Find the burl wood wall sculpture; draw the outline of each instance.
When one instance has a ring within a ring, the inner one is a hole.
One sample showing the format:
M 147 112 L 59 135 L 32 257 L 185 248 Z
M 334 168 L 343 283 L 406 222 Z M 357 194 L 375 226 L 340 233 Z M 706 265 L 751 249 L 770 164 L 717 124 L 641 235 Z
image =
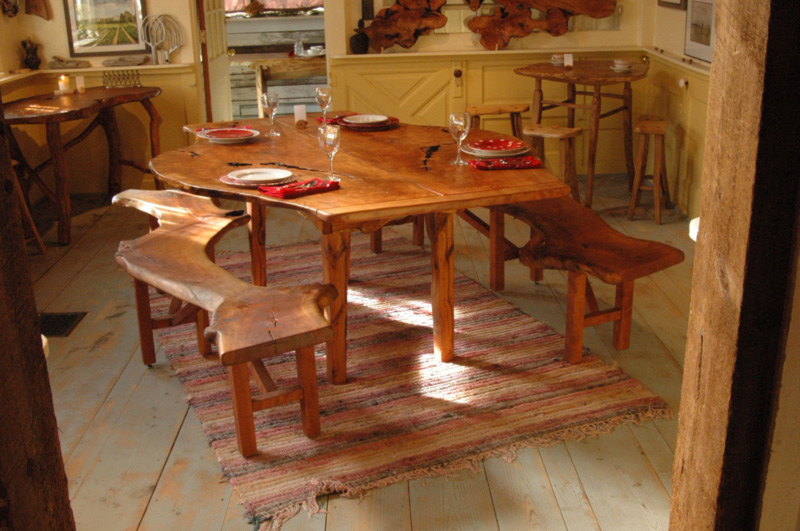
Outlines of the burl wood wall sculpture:
M 497 6 L 491 15 L 478 15 L 468 20 L 467 25 L 472 32 L 481 34 L 481 45 L 490 50 L 504 49 L 512 38 L 526 37 L 536 28 L 556 36 L 563 35 L 567 31 L 569 17 L 576 15 L 588 15 L 594 18 L 605 18 L 615 13 L 617 0 L 494 0 Z M 441 10 L 447 0 L 397 0 L 395 4 L 379 11 L 369 28 L 360 28 L 354 31 L 369 37 L 370 47 L 379 53 L 396 44 L 407 49 L 414 45 L 419 37 L 444 26 L 448 20 Z M 474 12 L 481 7 L 484 0 L 464 0 Z M 531 9 L 537 9 L 547 14 L 544 20 L 531 19 Z
M 563 35 L 567 31 L 569 17 L 576 15 L 588 15 L 594 18 L 603 18 L 612 15 L 616 9 L 616 0 L 494 0 L 498 5 L 492 15 L 481 15 L 468 20 L 467 25 L 470 30 L 481 35 L 481 43 L 485 48 L 493 50 L 505 49 L 511 38 L 527 36 L 536 28 L 556 36 Z M 530 18 L 532 8 L 546 13 L 546 20 L 534 20 Z M 464 0 L 473 11 L 477 11 L 484 0 Z
M 428 34 L 435 29 L 443 27 L 447 21 L 446 16 L 440 10 L 447 0 L 397 0 L 396 4 L 380 10 L 370 26 L 357 32 L 364 32 L 369 38 L 371 48 L 379 52 L 396 44 L 404 48 L 409 48 L 415 44 L 419 36 Z

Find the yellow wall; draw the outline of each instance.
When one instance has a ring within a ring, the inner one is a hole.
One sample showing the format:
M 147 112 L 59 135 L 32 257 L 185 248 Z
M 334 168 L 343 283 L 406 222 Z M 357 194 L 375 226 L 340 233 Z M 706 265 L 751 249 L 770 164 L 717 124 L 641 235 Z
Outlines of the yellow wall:
M 53 16 L 50 20 L 22 13 L 13 18 L 0 17 L 0 73 L 0 91 L 5 102 L 55 90 L 57 76 L 62 73 L 84 76 L 87 87 L 102 85 L 102 72 L 114 69 L 101 66 L 107 56 L 80 57 L 93 63 L 91 69 L 47 70 L 45 65 L 53 56 L 70 57 L 63 2 L 50 2 Z M 145 7 L 148 14 L 169 14 L 179 19 L 184 38 L 184 46 L 172 55 L 172 65 L 145 65 L 135 68 L 143 85 L 161 87 L 162 93 L 152 101 L 163 119 L 160 130 L 161 150 L 173 149 L 186 145 L 190 140 L 181 128 L 184 124 L 202 122 L 204 113 L 198 90 L 196 60 L 196 40 L 193 28 L 194 2 L 157 2 L 150 0 Z M 102 130 L 98 128 L 89 138 L 68 152 L 67 157 L 70 176 L 71 193 L 101 193 L 106 192 L 107 150 Z M 148 115 L 138 103 L 118 107 L 117 116 L 122 138 L 123 157 L 146 165 L 150 157 L 148 134 Z M 39 126 L 13 127 L 27 160 L 35 166 L 49 157 L 43 127 Z M 43 62 L 37 75 L 8 77 L 9 71 L 23 66 L 20 41 L 26 38 L 42 44 L 39 55 Z M 152 179 L 129 167 L 123 167 L 123 187 L 152 186 Z M 66 141 L 77 135 L 90 121 L 65 122 L 62 129 Z M 42 173 L 45 181 L 52 183 L 51 169 Z M 41 196 L 35 186 L 31 193 L 34 201 Z
M 444 125 L 448 112 L 481 103 L 531 102 L 533 81 L 514 74 L 513 69 L 526 64 L 547 60 L 554 51 L 572 52 L 578 59 L 608 59 L 618 57 L 650 60 L 651 68 L 647 79 L 634 83 L 634 118 L 641 114 L 659 114 L 669 119 L 670 127 L 667 137 L 668 175 L 672 194 L 680 210 L 692 217 L 698 217 L 709 69 L 707 65 L 683 55 L 686 12 L 658 6 L 656 0 L 618 0 L 621 17 L 619 30 L 580 30 L 555 38 L 543 32 L 536 32 L 522 39 L 513 39 L 506 50 L 494 52 L 483 49 L 476 34 L 468 33 L 435 34 L 420 37 L 415 46 L 407 50 L 395 46 L 381 54 L 373 52 L 358 56 L 349 54 L 349 40 L 360 13 L 360 0 L 329 0 L 326 4 L 326 44 L 329 58 L 330 82 L 334 89 L 334 107 L 362 112 L 390 113 L 408 122 Z M 601 121 L 596 171 L 600 174 L 623 172 L 621 114 Z M 585 136 L 578 140 L 578 172 L 585 171 L 589 144 Z M 507 119 L 496 118 L 483 121 L 484 128 L 510 133 Z M 546 144 L 547 164 L 557 171 L 557 143 Z M 565 90 L 561 84 L 544 82 L 545 96 L 558 97 Z M 552 111 L 545 115 L 545 121 L 560 122 L 566 112 Z M 577 126 L 588 127 L 588 113 L 579 111 L 576 116 Z M 456 69 L 464 71 L 462 80 L 453 79 L 452 72 Z M 605 101 L 603 111 L 613 108 L 614 102 Z M 450 1 L 448 5 L 463 9 L 463 3 Z M 681 79 L 689 82 L 678 86 Z
M 42 60 L 41 68 L 44 69 L 53 56 L 70 58 L 64 2 L 57 0 L 49 1 L 52 14 L 51 20 L 46 20 L 37 16 L 24 14 L 24 8 L 16 17 L 10 18 L 3 16 L 0 22 L 0 71 L 8 72 L 9 70 L 22 67 L 20 40 L 28 38 L 42 45 L 39 51 L 39 56 Z M 194 63 L 194 37 L 192 26 L 194 3 L 189 1 L 163 2 L 145 1 L 145 14 L 168 14 L 174 16 L 180 23 L 184 38 L 184 46 L 172 55 L 172 61 L 178 63 Z M 80 57 L 91 62 L 93 66 L 100 66 L 106 57 Z

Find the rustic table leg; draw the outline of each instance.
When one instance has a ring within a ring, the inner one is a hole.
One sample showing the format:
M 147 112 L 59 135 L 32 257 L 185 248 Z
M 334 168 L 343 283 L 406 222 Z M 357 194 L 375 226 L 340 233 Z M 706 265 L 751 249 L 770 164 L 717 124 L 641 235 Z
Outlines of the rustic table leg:
M 150 136 L 151 158 L 154 158 L 160 154 L 160 126 L 162 122 L 162 118 L 149 98 L 146 98 L 140 101 L 142 105 L 145 109 L 150 117 Z M 155 174 L 154 172 L 153 175 L 156 189 L 164 189 L 163 185 Z
M 432 288 L 431 292 L 434 342 L 434 352 L 443 362 L 450 361 L 454 358 L 454 226 L 454 215 L 450 213 L 433 213 L 427 215 L 427 228 L 431 246 L 432 270 Z
M 572 104 L 576 104 L 576 87 L 574 83 L 567 83 L 567 101 Z M 567 114 L 567 124 L 570 128 L 574 127 L 575 121 L 575 107 L 568 107 Z
M 113 107 L 105 107 L 99 111 L 99 121 L 104 130 L 108 144 L 108 159 L 109 163 L 108 172 L 108 193 L 111 198 L 121 191 L 121 166 L 120 161 L 121 157 L 120 142 L 120 137 L 116 119 Z
M 593 195 L 593 188 L 594 180 L 600 117 L 602 101 L 601 94 L 601 85 L 595 85 L 594 88 L 591 107 L 589 149 L 587 167 L 587 185 L 584 203 L 587 207 L 591 207 Z
M 330 305 L 326 313 L 333 327 L 334 335 L 332 339 L 327 342 L 327 354 L 326 361 L 328 381 L 335 384 L 346 383 L 346 352 L 347 290 L 350 255 L 350 231 L 337 231 L 322 235 L 323 275 L 324 282 L 333 284 L 338 292 L 338 296 Z
M 497 209 L 490 209 L 489 239 L 490 243 L 490 288 L 495 291 L 503 291 L 504 287 L 506 250 L 504 233 L 505 221 L 505 214 Z
M 542 116 L 542 105 L 543 95 L 541 78 L 535 78 L 535 85 L 532 106 L 532 124 L 541 124 Z M 533 137 L 531 140 L 533 150 L 537 156 L 544 160 L 544 139 L 537 137 Z
M 248 225 L 249 239 L 248 241 L 251 255 L 251 272 L 253 284 L 259 286 L 266 286 L 266 254 L 265 245 L 266 205 L 260 201 L 248 201 L 246 204 L 248 214 L 250 214 L 251 219 Z
M 631 192 L 634 178 L 633 146 L 632 133 L 632 91 L 630 82 L 625 82 L 623 92 L 623 122 L 624 142 L 625 158 L 628 177 L 628 186 Z
M 71 205 L 68 184 L 68 174 L 66 160 L 61 136 L 60 123 L 56 122 L 51 122 L 46 124 L 46 133 L 54 168 L 58 214 L 58 242 L 61 246 L 70 244 L 71 222 Z

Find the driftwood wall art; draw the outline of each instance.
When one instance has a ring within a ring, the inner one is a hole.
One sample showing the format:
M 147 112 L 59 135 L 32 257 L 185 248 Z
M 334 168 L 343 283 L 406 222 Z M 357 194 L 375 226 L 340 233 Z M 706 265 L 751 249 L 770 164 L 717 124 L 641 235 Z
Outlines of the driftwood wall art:
M 616 0 L 494 0 L 498 5 L 491 15 L 479 15 L 466 22 L 470 30 L 481 35 L 481 43 L 485 48 L 493 50 L 504 49 L 508 44 L 511 38 L 528 36 L 535 28 L 559 37 L 568 31 L 568 19 L 575 15 L 587 15 L 597 19 L 611 16 L 616 11 Z M 531 19 L 531 9 L 536 9 L 546 13 L 544 21 Z M 477 11 L 484 0 L 464 0 L 473 11 Z
M 415 44 L 419 36 L 428 34 L 435 29 L 443 27 L 447 21 L 446 16 L 440 10 L 447 0 L 398 0 L 395 4 L 387 8 L 380 10 L 370 26 L 362 30 L 369 38 L 371 48 L 379 52 L 396 44 L 404 48 L 409 48 Z
M 527 37 L 535 28 L 555 36 L 560 36 L 567 32 L 569 17 L 576 15 L 587 15 L 597 19 L 611 16 L 616 11 L 616 0 L 494 0 L 496 7 L 492 15 L 477 15 L 467 22 L 468 29 L 481 35 L 481 45 L 490 50 L 504 49 L 512 38 Z M 404 48 L 409 48 L 414 45 L 419 37 L 444 26 L 448 20 L 440 10 L 447 0 L 397 0 L 395 4 L 380 11 L 369 27 L 355 30 L 358 34 L 368 35 L 371 48 L 378 52 L 397 44 Z M 480 8 L 484 0 L 464 0 L 474 12 Z M 545 13 L 545 20 L 531 19 L 531 9 L 536 9 Z

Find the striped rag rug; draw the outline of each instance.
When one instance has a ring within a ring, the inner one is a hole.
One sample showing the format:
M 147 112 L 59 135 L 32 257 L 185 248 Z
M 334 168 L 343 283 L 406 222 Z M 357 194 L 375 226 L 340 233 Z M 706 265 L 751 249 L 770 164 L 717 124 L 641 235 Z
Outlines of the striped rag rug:
M 226 369 L 199 356 L 192 324 L 159 331 L 159 340 L 183 384 L 188 397 L 227 476 L 251 516 L 265 529 L 278 528 L 302 508 L 319 512 L 315 497 L 336 491 L 348 496 L 360 496 L 367 490 L 407 479 L 440 476 L 465 468 L 475 469 L 481 460 L 494 455 L 514 459 L 517 449 L 607 433 L 617 426 L 670 416 L 665 402 L 619 370 L 588 354 L 575 366 L 563 362 L 564 337 L 462 274 L 455 275 L 455 362 L 441 364 L 433 355 L 430 297 L 430 255 L 399 236 L 385 230 L 384 253 L 371 254 L 367 237 L 353 234 L 351 277 L 348 293 L 348 383 L 334 386 L 325 379 L 324 347 L 317 347 L 317 362 L 322 434 L 314 441 L 302 435 L 297 402 L 256 413 L 259 456 L 246 460 L 238 454 Z M 313 242 L 268 249 L 268 283 L 275 286 L 321 281 L 320 246 Z M 265 361 L 277 386 L 293 384 L 296 375 L 294 357 L 292 353 Z M 217 262 L 243 278 L 249 275 L 248 254 L 219 252 Z M 164 308 L 167 299 L 159 297 L 152 302 Z

